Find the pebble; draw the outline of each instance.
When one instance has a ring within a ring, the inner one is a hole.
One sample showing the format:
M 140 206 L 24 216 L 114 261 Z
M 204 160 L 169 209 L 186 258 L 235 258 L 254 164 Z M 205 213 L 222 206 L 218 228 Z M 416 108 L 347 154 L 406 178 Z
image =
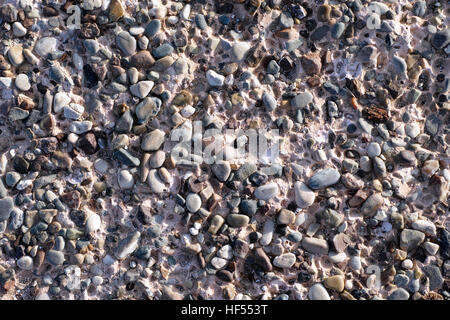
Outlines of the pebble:
M 266 201 L 278 195 L 279 191 L 279 186 L 275 183 L 269 183 L 267 184 L 256 188 L 254 194 L 257 199 Z
M 323 255 L 329 254 L 328 253 L 329 247 L 327 241 L 319 238 L 304 237 L 302 241 L 302 247 L 306 250 L 314 254 Z
M 4 197 L 6 198 L 0 199 L 0 222 L 7 220 L 9 218 L 12 211 L 14 207 L 14 203 L 12 198 L 8 197 Z
M 29 256 L 24 256 L 17 260 L 17 265 L 20 269 L 25 270 L 32 270 L 33 268 L 33 259 Z
M 319 283 L 316 283 L 309 288 L 308 294 L 308 298 L 311 300 L 331 300 L 331 299 L 327 291 L 323 285 Z
M 101 219 L 99 215 L 94 213 L 89 216 L 89 217 L 86 221 L 86 232 L 88 233 L 97 231 L 100 228 L 101 224 Z
M 131 254 L 137 249 L 139 240 L 141 235 L 140 231 L 135 231 L 122 240 L 120 242 L 115 252 L 115 256 L 118 260 L 122 260 L 129 256 Z
M 275 257 L 273 261 L 273 265 L 280 268 L 290 268 L 295 264 L 296 260 L 296 256 L 292 253 L 288 253 Z
M 64 255 L 61 251 L 51 250 L 49 250 L 46 254 L 46 260 L 51 264 L 55 266 L 61 265 L 63 264 L 65 260 Z
M 309 189 L 307 185 L 302 182 L 296 181 L 294 184 L 295 199 L 296 203 L 299 208 L 306 208 L 310 206 L 314 203 L 315 199 L 315 193 L 310 189 Z
M 239 228 L 247 226 L 250 220 L 250 219 L 247 215 L 239 214 L 229 214 L 226 219 L 228 225 L 233 228 Z
M 208 70 L 206 73 L 206 78 L 209 85 L 213 87 L 219 87 L 223 86 L 225 79 L 225 78 L 223 75 L 219 74 L 212 70 Z
M 198 211 L 200 208 L 202 203 L 201 199 L 199 195 L 194 193 L 189 193 L 186 198 L 186 207 L 189 211 L 194 213 Z
M 51 53 L 55 51 L 58 44 L 58 40 L 56 38 L 52 37 L 43 37 L 37 41 L 35 46 L 34 49 L 37 54 L 42 57 L 45 58 Z
M 388 300 L 409 300 L 410 295 L 406 290 L 402 288 L 399 288 L 395 290 L 388 296 Z
M 31 87 L 28 76 L 24 74 L 18 74 L 15 80 L 15 85 L 19 90 L 24 91 L 28 91 Z
M 142 139 L 141 145 L 141 149 L 145 151 L 155 151 L 159 149 L 164 142 L 165 133 L 158 129 L 156 129 L 145 135 Z
M 136 39 L 132 36 L 126 31 L 121 31 L 116 37 L 116 43 L 118 47 L 122 52 L 125 56 L 132 56 L 136 51 Z
M 340 177 L 340 173 L 335 169 L 331 168 L 327 168 L 319 171 L 314 174 L 308 181 L 308 186 L 313 190 L 317 190 L 325 188 L 331 186 L 335 184 L 339 181 Z
M 275 223 L 271 220 L 266 220 L 263 227 L 262 236 L 260 240 L 260 244 L 263 246 L 267 246 L 268 245 L 272 242 L 273 236 L 273 234 L 275 230 Z
M 131 173 L 127 170 L 120 170 L 118 174 L 118 183 L 120 188 L 123 189 L 129 189 L 133 188 L 135 181 L 134 183 L 134 179 Z

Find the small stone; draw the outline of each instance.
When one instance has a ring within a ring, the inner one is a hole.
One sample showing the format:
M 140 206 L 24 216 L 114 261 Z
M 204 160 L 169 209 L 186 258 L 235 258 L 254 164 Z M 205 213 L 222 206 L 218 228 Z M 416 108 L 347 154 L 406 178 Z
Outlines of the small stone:
M 129 56 L 133 55 L 136 51 L 136 39 L 132 36 L 126 31 L 121 31 L 116 37 L 116 43 L 119 48 L 125 56 Z
M 265 106 L 267 111 L 269 112 L 273 111 L 277 107 L 277 103 L 276 100 L 273 95 L 270 94 L 266 92 L 263 95 L 262 100 Z
M 120 188 L 123 189 L 129 189 L 133 188 L 134 184 L 134 179 L 131 173 L 127 170 L 120 170 L 118 176 L 118 183 Z
M 266 246 L 270 244 L 273 238 L 273 234 L 275 230 L 275 223 L 271 220 L 266 220 L 263 227 L 262 236 L 260 240 L 260 242 L 262 246 Z
M 242 213 L 250 217 L 254 215 L 257 211 L 258 207 L 257 206 L 257 201 L 255 200 L 242 200 L 239 205 Z
M 141 99 L 145 98 L 150 92 L 152 89 L 154 85 L 154 82 L 152 81 L 141 81 L 131 86 L 130 87 L 130 92 L 135 96 Z
M 35 46 L 34 49 L 41 57 L 45 58 L 51 53 L 55 51 L 58 43 L 57 39 L 52 37 L 43 37 L 37 41 Z
M 120 242 L 115 252 L 115 255 L 117 259 L 122 260 L 129 256 L 131 254 L 138 248 L 138 244 L 141 234 L 139 231 L 135 231 L 135 232 L 130 234 Z
M 194 213 L 198 211 L 200 208 L 202 203 L 201 199 L 199 195 L 195 193 L 189 193 L 187 197 L 186 198 L 186 207 L 189 211 Z
M 296 260 L 296 256 L 292 253 L 287 253 L 279 256 L 275 257 L 273 261 L 273 265 L 280 268 L 289 268 L 293 266 L 295 264 Z
M 7 220 L 9 218 L 12 211 L 14 207 L 14 203 L 12 198 L 8 197 L 6 198 L 0 199 L 0 222 Z
M 319 238 L 304 237 L 302 241 L 302 245 L 304 249 L 314 254 L 324 255 L 328 254 L 329 247 L 327 241 Z
M 319 283 L 315 283 L 317 284 L 312 285 L 309 290 L 308 293 L 308 298 L 311 300 L 331 300 L 331 299 L 327 291 L 323 285 Z
M 100 228 L 101 224 L 101 219 L 99 215 L 94 213 L 93 215 L 92 213 L 86 221 L 86 232 L 88 233 L 97 231 Z
M 361 208 L 361 213 L 364 215 L 369 215 L 373 214 L 383 205 L 384 201 L 383 197 L 379 194 L 378 193 L 374 193 L 364 202 Z
M 423 242 L 425 238 L 425 234 L 422 232 L 416 230 L 406 229 L 405 229 L 401 232 L 400 237 L 400 245 L 401 249 L 406 251 L 410 251 L 418 246 Z
M 332 26 L 330 32 L 331 30 L 331 35 L 334 39 L 338 39 L 341 37 L 345 30 L 345 24 L 342 22 L 337 22 Z
M 239 228 L 247 226 L 250 220 L 250 219 L 247 215 L 239 214 L 229 214 L 227 217 L 227 224 L 232 228 Z
M 206 73 L 206 77 L 209 85 L 215 87 L 219 87 L 223 86 L 225 79 L 225 77 L 224 76 L 219 74 L 212 70 L 208 70 Z
M 266 201 L 274 197 L 279 194 L 279 189 L 277 184 L 273 182 L 274 183 L 269 183 L 265 185 L 259 187 L 255 190 L 254 194 L 257 199 L 264 200 Z
M 231 49 L 232 57 L 234 62 L 241 62 L 246 56 L 250 49 L 250 44 L 246 42 L 238 42 L 234 44 Z
M 314 203 L 315 199 L 315 193 L 310 189 L 309 189 L 307 185 L 302 182 L 297 181 L 294 183 L 294 187 L 295 199 L 296 203 L 299 208 L 306 208 L 310 206 Z
M 33 259 L 29 256 L 24 256 L 17 260 L 17 265 L 20 269 L 25 270 L 32 270 L 33 268 Z
M 51 264 L 56 266 L 61 265 L 63 264 L 65 260 L 63 252 L 54 250 L 49 250 L 46 254 L 46 260 Z
M 378 157 L 381 153 L 381 148 L 379 144 L 375 142 L 371 142 L 367 148 L 367 152 L 369 157 L 371 158 Z
M 410 296 L 408 292 L 404 289 L 402 288 L 398 288 L 389 295 L 387 299 L 390 300 L 408 300 Z
M 15 80 L 15 85 L 19 90 L 24 91 L 28 91 L 31 87 L 28 76 L 24 74 L 18 74 Z
M 218 161 L 212 165 L 211 168 L 212 171 L 219 181 L 224 182 L 227 180 L 230 175 L 231 171 L 231 168 L 229 162 L 225 161 Z
M 13 33 L 15 37 L 22 37 L 26 35 L 27 31 L 27 30 L 21 23 L 16 21 L 17 22 L 14 22 L 12 27 L 13 29 Z
M 324 280 L 324 286 L 329 289 L 333 290 L 337 292 L 342 292 L 344 289 L 344 276 L 340 275 L 337 275 L 329 277 L 325 279 Z
M 339 181 L 340 177 L 340 173 L 335 169 L 331 168 L 327 168 L 319 171 L 314 174 L 308 181 L 308 185 L 311 189 L 316 190 L 322 189 L 330 186 L 335 184 Z
M 396 56 L 393 56 L 392 61 L 394 68 L 399 74 L 403 74 L 405 73 L 407 69 L 407 65 L 404 59 L 400 57 Z
M 141 149 L 145 151 L 155 151 L 159 149 L 164 142 L 165 133 L 158 129 L 156 129 L 145 135 L 142 139 L 141 145 Z

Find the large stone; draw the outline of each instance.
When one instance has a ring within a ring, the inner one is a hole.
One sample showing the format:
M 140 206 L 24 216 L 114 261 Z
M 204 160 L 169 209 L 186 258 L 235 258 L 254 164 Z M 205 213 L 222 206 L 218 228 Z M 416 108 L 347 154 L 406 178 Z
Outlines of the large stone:
M 363 204 L 361 208 L 361 213 L 364 215 L 370 215 L 374 213 L 382 206 L 384 201 L 383 197 L 379 194 L 378 193 L 374 193 L 368 198 L 366 200 Z
M 416 230 L 409 229 L 405 229 L 401 232 L 400 237 L 400 246 L 402 250 L 403 250 L 409 251 L 417 247 L 423 242 L 425 238 L 425 234 L 423 232 Z
M 163 143 L 164 141 L 165 133 L 159 129 L 155 129 L 149 133 L 144 136 L 141 143 L 141 149 L 145 151 L 155 151 L 159 149 Z
M 255 191 L 254 194 L 257 199 L 266 201 L 278 195 L 279 190 L 278 185 L 274 182 L 258 187 Z

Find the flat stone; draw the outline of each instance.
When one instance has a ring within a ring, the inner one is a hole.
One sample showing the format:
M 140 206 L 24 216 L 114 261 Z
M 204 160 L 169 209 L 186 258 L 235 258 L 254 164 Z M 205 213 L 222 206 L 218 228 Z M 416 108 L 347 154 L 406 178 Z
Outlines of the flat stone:
M 227 180 L 230 175 L 231 171 L 231 169 L 230 165 L 228 161 L 217 161 L 216 163 L 212 164 L 211 169 L 212 171 L 219 181 L 224 182 Z
M 186 207 L 189 211 L 194 213 L 197 212 L 200 208 L 202 203 L 201 199 L 199 195 L 195 193 L 189 193 L 186 198 Z
M 323 239 L 308 237 L 304 237 L 302 241 L 302 247 L 306 250 L 314 254 L 324 255 L 328 254 L 329 247 L 327 241 Z
M 340 173 L 335 169 L 331 168 L 327 168 L 319 171 L 314 174 L 308 181 L 308 185 L 311 189 L 316 190 L 322 189 L 330 186 L 335 184 L 339 181 L 340 177 Z
M 384 201 L 383 197 L 378 193 L 374 193 L 366 199 L 361 208 L 361 213 L 364 215 L 369 215 L 373 214 L 383 205 Z
M 33 268 L 33 259 L 29 256 L 24 256 L 17 260 L 17 265 L 20 269 L 25 270 L 32 270 Z
M 15 84 L 16 88 L 22 91 L 28 91 L 31 87 L 28 76 L 24 74 L 18 74 L 15 80 Z
M 154 85 L 154 82 L 152 81 L 141 81 L 131 86 L 130 87 L 130 92 L 135 96 L 141 99 L 145 98 L 150 92 L 152 89 Z
M 168 43 L 164 43 L 158 47 L 154 49 L 153 48 L 152 54 L 156 59 L 160 59 L 161 58 L 169 55 L 174 51 L 174 47 Z
M 388 296 L 387 300 L 408 300 L 410 296 L 410 294 L 406 290 L 402 288 L 399 288 L 395 290 Z
M 7 53 L 9 60 L 13 66 L 17 66 L 16 67 L 22 64 L 24 60 L 23 50 L 22 46 L 18 45 L 15 45 L 10 48 Z
M 86 221 L 86 232 L 88 233 L 97 231 L 100 228 L 101 224 L 101 219 L 99 215 L 94 213 L 90 215 Z
M 280 268 L 289 268 L 293 266 L 295 264 L 296 260 L 296 256 L 292 253 L 287 253 L 279 256 L 275 257 L 273 261 L 273 265 Z
M 308 298 L 311 300 L 331 300 L 331 299 L 327 291 L 323 285 L 319 283 L 315 283 L 317 284 L 312 285 L 309 290 L 308 293 Z
M 52 37 L 43 37 L 37 41 L 35 46 L 34 49 L 37 54 L 42 57 L 46 59 L 47 55 L 55 51 L 56 51 L 56 49 L 58 44 L 58 40 L 56 38 Z
M 154 37 L 159 31 L 161 27 L 161 23 L 160 20 L 156 19 L 153 19 L 155 20 L 150 21 L 146 28 L 145 33 L 146 31 L 146 36 L 150 38 Z
M 215 87 L 219 87 L 223 86 L 225 79 L 225 78 L 223 75 L 219 74 L 212 70 L 208 70 L 206 73 L 206 78 L 209 85 Z
M 142 139 L 141 145 L 141 149 L 145 151 L 155 151 L 159 149 L 164 142 L 165 133 L 158 129 L 156 129 L 145 135 Z
M 345 281 L 344 280 L 344 276 L 340 275 L 335 275 L 324 279 L 324 286 L 329 289 L 333 290 L 337 292 L 342 292 L 344 289 L 344 285 Z
M 119 48 L 122 52 L 124 56 L 129 56 L 133 55 L 136 51 L 136 39 L 132 36 L 126 31 L 121 31 L 116 37 L 116 43 Z
M 425 238 L 425 234 L 422 232 L 415 230 L 409 229 L 405 229 L 401 232 L 400 237 L 400 246 L 402 250 L 409 251 L 417 247 L 423 242 Z
M 293 107 L 298 109 L 302 109 L 304 108 L 313 101 L 313 97 L 311 93 L 309 92 L 303 92 L 294 97 L 290 102 Z
M 129 189 L 133 188 L 134 184 L 134 179 L 131 173 L 127 170 L 120 170 L 118 176 L 118 183 L 120 188 L 123 189 Z
M 295 199 L 296 203 L 299 208 L 306 208 L 310 206 L 314 203 L 315 199 L 315 194 L 307 185 L 302 182 L 296 181 L 294 184 L 294 189 Z
M 0 222 L 7 220 L 9 218 L 12 211 L 14 207 L 14 203 L 12 198 L 8 197 L 1 199 L 0 200 Z
M 434 265 L 427 265 L 422 268 L 422 269 L 428 278 L 429 280 L 429 286 L 430 290 L 435 291 L 440 290 L 442 287 L 444 283 L 444 278 L 443 278 L 439 267 Z
M 64 254 L 63 252 L 54 250 L 49 250 L 46 254 L 46 260 L 51 264 L 55 266 L 62 265 L 64 262 L 65 261 Z
M 260 243 L 262 246 L 266 246 L 270 244 L 273 238 L 273 234 L 275 230 L 275 223 L 271 220 L 266 220 L 263 227 L 262 236 L 260 240 Z
M 118 260 L 122 260 L 124 259 L 133 253 L 138 247 L 138 245 L 141 234 L 139 231 L 135 231 L 122 240 L 120 242 L 117 248 L 116 247 L 115 255 Z
M 247 215 L 239 214 L 229 214 L 226 219 L 228 225 L 232 228 L 238 228 L 247 226 L 250 220 L 250 219 Z
M 268 200 L 278 195 L 279 191 L 278 185 L 274 182 L 273 183 L 269 183 L 265 185 L 259 187 L 255 189 L 254 196 L 258 199 L 267 201 Z

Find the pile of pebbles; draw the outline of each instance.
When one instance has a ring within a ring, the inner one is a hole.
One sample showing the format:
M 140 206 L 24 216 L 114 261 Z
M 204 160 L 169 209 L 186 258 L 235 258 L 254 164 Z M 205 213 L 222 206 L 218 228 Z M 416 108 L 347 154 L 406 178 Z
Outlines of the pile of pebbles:
M 440 0 L 325 1 L 243 0 L 138 1 L 134 0 L 2 0 L 0 16 L 0 299 L 108 299 L 361 300 L 365 299 L 416 300 L 450 300 L 449 166 L 450 162 L 449 75 L 450 34 L 448 2 Z M 278 130 L 280 135 L 267 137 L 280 147 L 276 156 L 266 148 L 259 159 L 232 157 L 239 143 L 248 141 L 242 136 L 232 138 L 231 144 L 220 149 L 213 164 L 194 154 L 188 160 L 175 157 L 174 152 L 187 150 L 176 141 L 207 146 L 220 135 L 193 135 L 194 124 L 199 121 L 205 129 Z

